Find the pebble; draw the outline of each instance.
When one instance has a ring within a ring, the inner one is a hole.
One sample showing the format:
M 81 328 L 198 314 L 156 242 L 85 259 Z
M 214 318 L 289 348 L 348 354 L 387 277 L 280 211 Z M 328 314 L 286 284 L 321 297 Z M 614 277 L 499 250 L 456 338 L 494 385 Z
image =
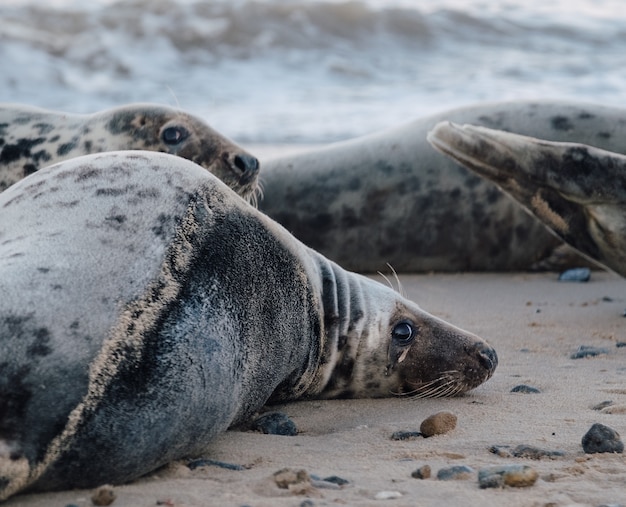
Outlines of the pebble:
M 569 269 L 565 271 L 560 274 L 558 280 L 560 281 L 583 282 L 589 281 L 591 274 L 591 269 L 584 267 L 578 268 Z
M 274 480 L 277 486 L 282 489 L 289 489 L 290 486 L 306 483 L 310 484 L 310 477 L 306 470 L 303 469 L 295 470 L 288 468 L 284 468 L 274 473 Z
M 593 406 L 592 409 L 595 410 L 599 411 L 603 409 L 613 405 L 615 403 L 611 400 L 606 400 L 602 402 Z
M 202 458 L 189 461 L 186 465 L 190 470 L 204 466 L 214 466 L 230 470 L 235 470 L 239 471 L 241 470 L 245 470 L 245 467 L 241 465 L 224 462 L 216 460 Z
M 410 440 L 423 437 L 425 436 L 422 433 L 417 431 L 395 431 L 391 436 L 391 440 L 401 441 L 402 440 Z
M 584 452 L 588 454 L 595 453 L 622 453 L 624 449 L 624 445 L 620 438 L 620 436 L 615 430 L 597 422 L 589 430 L 582 438 L 582 445 Z
M 538 389 L 534 387 L 525 384 L 521 384 L 512 388 L 510 392 L 529 394 L 541 393 L 542 392 Z
M 581 345 L 570 357 L 572 359 L 577 359 L 589 357 L 594 357 L 603 354 L 609 354 L 609 350 L 607 348 Z
M 377 500 L 388 500 L 401 498 L 403 496 L 401 492 L 397 491 L 381 491 L 377 493 L 376 494 L 374 498 Z
M 93 504 L 97 506 L 106 506 L 110 505 L 115 501 L 116 497 L 115 491 L 111 485 L 104 485 L 97 488 L 92 495 L 91 499 Z
M 411 473 L 411 477 L 418 479 L 427 479 L 431 477 L 431 467 L 428 465 L 423 465 L 423 466 L 417 469 Z
M 455 429 L 457 422 L 457 415 L 447 411 L 442 411 L 428 417 L 420 424 L 420 432 L 426 437 L 443 434 L 447 433 Z
M 260 431 L 265 434 L 288 436 L 294 436 L 298 434 L 297 428 L 294 422 L 285 414 L 281 412 L 268 412 L 257 417 L 252 423 L 251 427 L 253 430 Z
M 620 341 L 621 342 L 616 342 L 616 346 L 617 348 L 621 348 L 626 347 L 626 342 Z
M 470 479 L 474 473 L 473 469 L 467 466 L 462 465 L 446 468 L 440 469 L 437 474 L 437 479 L 445 481 L 450 480 L 463 480 Z
M 518 487 L 528 487 L 534 485 L 538 477 L 538 472 L 534 469 L 525 465 L 506 465 L 504 466 L 493 466 L 481 469 L 478 475 L 479 486 L 481 489 L 501 487 L 505 486 Z
M 521 444 L 512 449 L 508 446 L 497 446 L 495 445 L 490 448 L 490 452 L 494 453 L 501 457 L 512 457 L 532 459 L 538 460 L 545 457 L 552 458 L 562 457 L 566 455 L 564 451 L 558 451 L 544 449 L 528 445 Z

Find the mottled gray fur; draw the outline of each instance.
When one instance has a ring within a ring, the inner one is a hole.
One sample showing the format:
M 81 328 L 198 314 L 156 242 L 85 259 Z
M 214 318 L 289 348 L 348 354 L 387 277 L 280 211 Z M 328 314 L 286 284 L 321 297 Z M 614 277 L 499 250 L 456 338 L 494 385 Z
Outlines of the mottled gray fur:
M 294 239 L 287 231 L 245 202 L 207 171 L 179 157 L 149 152 L 118 152 L 81 157 L 38 171 L 0 194 L 0 495 L 1 500 L 23 489 L 40 490 L 85 487 L 129 481 L 174 459 L 199 455 L 218 432 L 249 417 L 266 402 L 318 397 L 451 395 L 471 389 L 489 378 L 497 365 L 496 353 L 482 339 L 431 316 L 384 285 L 346 271 Z

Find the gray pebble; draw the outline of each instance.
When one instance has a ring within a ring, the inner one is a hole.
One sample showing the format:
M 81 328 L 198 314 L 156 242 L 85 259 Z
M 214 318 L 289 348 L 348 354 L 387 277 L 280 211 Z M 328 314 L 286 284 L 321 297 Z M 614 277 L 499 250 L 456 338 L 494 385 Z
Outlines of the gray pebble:
M 259 416 L 252 422 L 251 429 L 267 434 L 286 436 L 295 436 L 298 432 L 295 423 L 285 414 L 281 412 L 269 412 Z
M 395 431 L 391 436 L 391 440 L 401 441 L 404 440 L 410 440 L 425 437 L 422 433 L 418 431 Z
M 523 384 L 515 386 L 510 392 L 520 393 L 527 394 L 532 394 L 538 393 L 542 392 L 538 389 L 534 387 Z
M 561 281 L 582 282 L 586 282 L 590 279 L 591 271 L 589 268 L 584 267 L 582 268 L 576 268 L 570 269 L 565 271 L 560 274 L 558 280 Z
M 577 359 L 589 357 L 594 357 L 603 354 L 608 354 L 609 352 L 608 348 L 581 345 L 570 357 L 572 359 Z
M 614 430 L 600 423 L 595 423 L 582 438 L 582 445 L 584 452 L 589 454 L 594 453 L 622 453 L 624 449 L 624 445 L 620 438 L 619 434 Z
M 465 480 L 470 478 L 474 474 L 474 470 L 468 466 L 462 465 L 454 466 L 447 468 L 440 469 L 437 474 L 437 479 L 446 481 L 449 480 Z
M 505 465 L 503 466 L 493 466 L 481 469 L 478 475 L 479 487 L 483 489 L 489 488 L 502 487 L 505 485 L 513 487 L 528 487 L 533 485 L 536 481 L 538 477 L 538 472 L 529 466 L 523 465 Z
M 594 406 L 591 409 L 599 411 L 614 404 L 615 403 L 611 400 L 606 400 Z
M 418 479 L 427 479 L 431 477 L 431 467 L 428 465 L 423 465 L 423 466 L 416 470 L 411 473 L 411 477 Z

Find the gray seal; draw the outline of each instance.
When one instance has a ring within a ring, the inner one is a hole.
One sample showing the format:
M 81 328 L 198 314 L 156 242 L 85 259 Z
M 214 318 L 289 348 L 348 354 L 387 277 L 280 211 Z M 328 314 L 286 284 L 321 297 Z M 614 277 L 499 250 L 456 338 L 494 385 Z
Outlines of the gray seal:
M 346 271 L 296 240 L 283 228 L 251 206 L 204 169 L 182 158 L 160 153 L 131 151 L 86 155 L 43 169 L 4 190 L 0 198 L 0 500 L 23 490 L 39 491 L 122 483 L 134 479 L 170 461 L 200 455 L 214 435 L 247 419 L 265 403 L 311 398 L 455 395 L 476 387 L 491 376 L 497 364 L 497 354 L 484 340 L 431 316 L 384 284 Z
M 460 126 L 449 122 L 442 122 L 433 129 L 428 138 L 436 148 L 473 171 L 493 182 L 541 221 L 559 237 L 589 258 L 626 277 L 626 156 L 586 145 L 574 143 L 558 143 L 471 125 Z
M 243 197 L 248 198 L 255 196 L 259 166 L 257 159 L 214 130 L 201 119 L 180 110 L 155 104 L 131 104 L 87 115 L 78 115 L 40 109 L 22 105 L 0 104 L 0 192 L 17 181 L 43 167 L 66 159 L 97 152 L 124 150 L 144 150 L 170 153 L 190 160 L 210 171 Z
M 440 120 L 474 124 L 554 141 L 583 143 L 618 153 L 626 153 L 626 109 L 574 102 L 523 100 L 493 103 L 480 103 L 473 106 L 449 110 L 360 138 L 344 141 L 305 152 L 263 161 L 262 182 L 265 196 L 259 204 L 260 209 L 280 223 L 303 242 L 348 269 L 371 273 L 384 269 L 388 262 L 399 272 L 450 271 L 498 271 L 523 270 L 552 265 L 543 263 L 563 244 L 492 183 L 474 174 L 431 147 L 427 141 L 427 134 Z

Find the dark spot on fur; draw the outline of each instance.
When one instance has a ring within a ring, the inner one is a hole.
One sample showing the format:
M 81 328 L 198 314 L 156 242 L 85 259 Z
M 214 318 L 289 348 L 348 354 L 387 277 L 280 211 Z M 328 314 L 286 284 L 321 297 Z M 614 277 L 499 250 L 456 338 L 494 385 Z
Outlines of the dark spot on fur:
M 40 150 L 40 151 L 33 153 L 32 156 L 33 161 L 40 166 L 42 161 L 45 162 L 49 161 L 52 158 L 49 152 L 45 150 Z
M 595 115 L 592 114 L 587 112 L 581 112 L 578 116 L 579 119 L 591 119 L 595 118 Z
M 6 143 L 5 142 L 4 138 L 0 138 L 0 146 L 2 146 Z
M 556 116 L 551 119 L 551 124 L 554 129 L 564 131 L 572 130 L 574 127 L 570 119 L 564 116 Z
M 46 138 L 28 139 L 23 138 L 18 140 L 15 144 L 6 144 L 0 153 L 0 163 L 8 164 L 17 160 L 23 157 L 27 158 L 31 158 L 31 149 L 35 146 L 44 142 Z
M 71 323 L 69 327 L 74 330 L 79 328 L 79 322 L 76 320 Z
M 56 143 L 60 138 L 59 134 L 55 135 L 48 140 L 49 143 Z
M 30 367 L 26 365 L 18 366 L 10 361 L 6 361 L 0 363 L 0 395 L 0 437 L 10 439 L 17 437 L 22 429 L 22 423 L 28 403 L 32 396 L 32 390 L 26 379 L 30 371 Z
M 105 221 L 107 221 L 113 225 L 115 225 L 114 226 L 123 224 L 126 220 L 127 219 L 126 215 L 113 215 L 105 218 Z
M 23 177 L 27 177 L 28 175 L 32 174 L 37 171 L 37 167 L 33 164 L 25 164 L 23 167 Z
M 56 128 L 53 124 L 41 122 L 39 123 L 33 124 L 33 127 L 38 129 L 39 131 L 39 135 L 44 135 L 50 133 Z
M 612 137 L 611 133 L 607 132 L 599 132 L 596 136 L 602 139 L 607 139 L 607 140 L 611 138 Z
M 80 172 L 76 179 L 76 182 L 80 182 L 85 181 L 92 178 L 100 176 L 102 170 L 98 169 L 87 166 L 80 169 Z
M 93 145 L 92 141 L 88 140 L 87 139 L 84 143 L 84 147 L 85 151 L 90 153 L 92 150 L 92 145 Z
M 50 334 L 47 328 L 40 328 L 34 331 L 34 335 L 35 341 L 27 348 L 27 354 L 32 357 L 33 356 L 39 356 L 41 357 L 49 355 L 51 353 L 51 349 L 48 344 L 50 340 Z
M 113 188 L 99 188 L 98 190 L 97 188 L 95 195 L 98 196 L 118 196 L 127 193 L 127 189 Z
M 48 273 L 50 270 L 50 268 L 42 267 L 37 268 L 38 271 L 42 273 Z
M 70 142 L 62 144 L 58 147 L 57 151 L 57 155 L 60 156 L 65 156 L 69 154 L 70 152 L 76 148 L 77 141 L 76 137 L 70 141 Z
M 63 288 L 63 286 L 59 284 L 55 284 L 51 286 L 53 290 L 62 290 Z

